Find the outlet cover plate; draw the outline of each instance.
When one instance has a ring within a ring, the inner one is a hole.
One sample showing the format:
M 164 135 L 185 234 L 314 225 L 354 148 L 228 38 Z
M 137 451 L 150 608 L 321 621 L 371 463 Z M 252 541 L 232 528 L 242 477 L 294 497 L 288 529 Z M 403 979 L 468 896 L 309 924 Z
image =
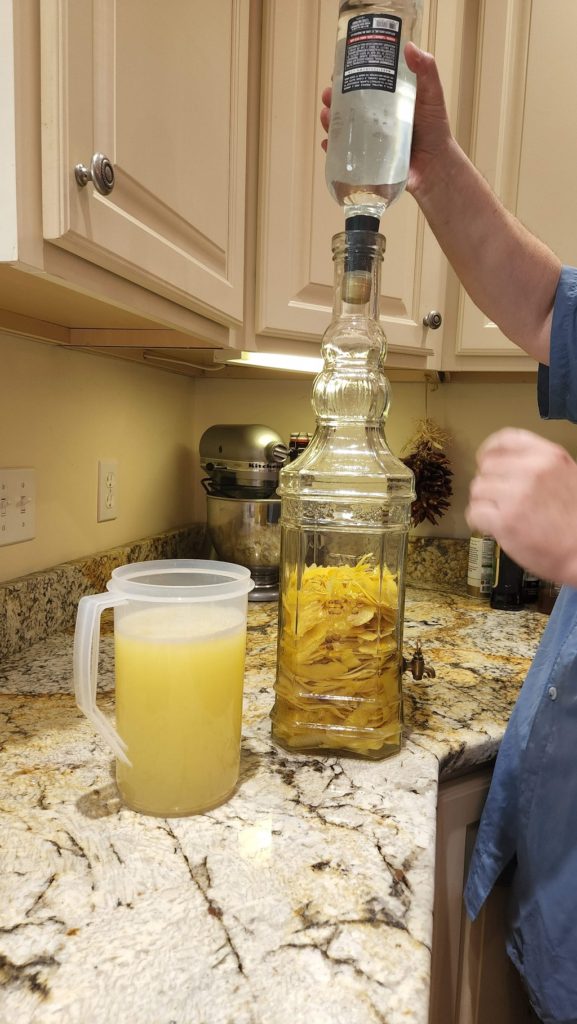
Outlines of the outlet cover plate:
M 0 546 L 14 544 L 33 539 L 36 535 L 36 470 L 28 468 L 19 469 L 0 469 Z
M 113 459 L 98 460 L 98 488 L 97 511 L 97 521 L 102 522 L 116 519 L 118 515 L 118 461 Z

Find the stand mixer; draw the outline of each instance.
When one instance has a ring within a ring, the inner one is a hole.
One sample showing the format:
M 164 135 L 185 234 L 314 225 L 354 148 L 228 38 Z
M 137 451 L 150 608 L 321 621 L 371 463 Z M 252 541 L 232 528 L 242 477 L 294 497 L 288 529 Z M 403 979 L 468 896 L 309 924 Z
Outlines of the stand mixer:
M 212 544 L 219 558 L 245 566 L 250 570 L 255 586 L 249 596 L 250 601 L 278 601 L 280 549 L 280 499 L 275 497 L 280 470 L 289 460 L 289 448 L 274 430 L 261 424 L 217 424 L 207 429 L 199 440 L 200 465 L 207 475 L 201 482 L 207 494 L 207 527 Z

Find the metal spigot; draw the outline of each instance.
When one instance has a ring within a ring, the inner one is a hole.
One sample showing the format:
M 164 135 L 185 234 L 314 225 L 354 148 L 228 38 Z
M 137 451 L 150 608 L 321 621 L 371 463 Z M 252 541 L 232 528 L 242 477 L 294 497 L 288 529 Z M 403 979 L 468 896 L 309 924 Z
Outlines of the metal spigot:
M 414 680 L 418 681 L 424 677 L 436 678 L 435 670 L 431 667 L 426 666 L 423 654 L 420 640 L 417 640 L 415 652 L 409 661 L 403 657 L 402 660 L 402 672 L 410 671 Z

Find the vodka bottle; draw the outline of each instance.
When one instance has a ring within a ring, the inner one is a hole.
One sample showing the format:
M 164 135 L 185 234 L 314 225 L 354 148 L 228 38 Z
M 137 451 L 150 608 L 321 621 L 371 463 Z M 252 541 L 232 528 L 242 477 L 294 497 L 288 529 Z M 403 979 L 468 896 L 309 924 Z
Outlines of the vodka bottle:
M 404 55 L 405 43 L 410 40 L 419 43 L 422 17 L 422 0 L 340 0 L 326 166 L 326 181 L 332 196 L 345 208 L 346 216 L 362 214 L 379 217 L 400 196 L 405 187 L 409 169 L 416 87 L 415 77 L 407 67 Z

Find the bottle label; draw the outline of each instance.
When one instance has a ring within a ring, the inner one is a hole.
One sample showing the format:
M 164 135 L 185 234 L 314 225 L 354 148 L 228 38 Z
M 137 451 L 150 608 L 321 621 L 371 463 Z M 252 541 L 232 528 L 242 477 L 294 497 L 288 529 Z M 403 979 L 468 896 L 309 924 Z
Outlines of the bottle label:
M 364 89 L 368 89 L 395 92 L 396 87 L 401 35 L 402 19 L 392 15 L 385 16 L 373 14 L 353 17 L 348 23 L 342 84 L 342 93 Z
M 482 595 L 490 594 L 493 582 L 494 540 L 486 535 L 481 537 L 474 537 L 470 538 L 467 584 L 471 587 L 478 589 Z

